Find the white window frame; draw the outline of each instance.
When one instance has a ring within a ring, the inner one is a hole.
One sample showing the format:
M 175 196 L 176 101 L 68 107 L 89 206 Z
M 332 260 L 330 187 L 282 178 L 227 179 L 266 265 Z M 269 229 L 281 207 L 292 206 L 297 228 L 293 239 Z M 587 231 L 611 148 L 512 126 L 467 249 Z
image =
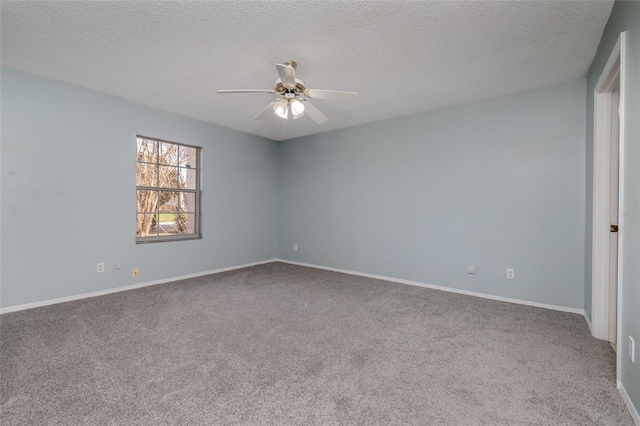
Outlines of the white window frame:
M 194 211 L 195 215 L 194 222 L 194 232 L 187 234 L 165 235 L 156 235 L 140 237 L 136 236 L 136 244 L 140 244 L 162 242 L 192 240 L 202 238 L 200 227 L 201 213 L 201 152 L 202 148 L 197 146 L 141 135 L 136 135 L 136 147 L 138 139 L 143 139 L 155 141 L 161 143 L 176 145 L 195 149 L 196 153 L 195 168 L 196 181 L 194 190 L 189 189 L 171 188 L 156 186 L 137 186 L 137 170 L 136 173 L 136 198 L 138 190 L 166 191 L 186 193 L 193 193 L 195 196 L 195 206 Z M 155 163 L 157 168 L 161 165 L 158 158 Z M 136 222 L 139 213 L 136 207 Z M 139 162 L 136 154 L 136 164 L 140 163 Z M 158 216 L 161 212 L 157 210 Z

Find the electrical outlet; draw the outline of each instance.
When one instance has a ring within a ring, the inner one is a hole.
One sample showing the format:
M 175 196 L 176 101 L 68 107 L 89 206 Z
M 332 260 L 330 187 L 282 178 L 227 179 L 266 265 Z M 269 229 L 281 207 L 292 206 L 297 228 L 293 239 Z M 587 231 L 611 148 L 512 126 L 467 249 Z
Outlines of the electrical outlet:
M 97 263 L 97 273 L 103 273 L 104 271 L 104 263 L 100 262 L 102 263 Z
M 635 343 L 634 339 L 630 336 L 628 338 L 628 356 L 632 363 L 635 363 Z
M 121 264 L 119 263 L 117 263 L 115 268 L 117 269 L 115 270 L 120 270 L 121 268 Z
M 475 263 L 469 263 L 467 267 L 467 273 L 470 274 L 475 274 L 476 272 L 476 267 Z
M 506 275 L 507 279 L 511 279 L 511 280 L 515 279 L 514 269 L 507 269 L 506 271 Z
M 293 245 L 294 252 L 295 251 L 299 250 L 298 249 L 298 245 L 297 243 Z
M 136 267 L 132 269 L 132 277 L 138 277 L 139 273 L 138 268 Z

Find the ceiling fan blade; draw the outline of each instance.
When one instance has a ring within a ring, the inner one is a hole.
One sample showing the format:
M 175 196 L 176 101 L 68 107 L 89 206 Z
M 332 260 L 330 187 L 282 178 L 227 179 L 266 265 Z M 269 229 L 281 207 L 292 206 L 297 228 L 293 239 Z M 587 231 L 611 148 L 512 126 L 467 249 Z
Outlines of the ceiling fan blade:
M 334 100 L 349 101 L 358 99 L 358 94 L 356 92 L 352 92 L 338 91 L 328 90 L 308 89 L 306 92 L 309 98 Z
M 273 100 L 275 101 L 271 102 L 254 117 L 253 120 L 261 120 L 265 118 L 269 113 L 273 113 L 273 104 L 278 100 Z
M 295 87 L 295 71 L 293 67 L 281 64 L 276 64 L 277 69 L 282 83 L 285 87 Z
M 314 121 L 318 124 L 322 124 L 328 121 L 328 118 L 318 109 L 314 105 L 309 102 L 305 100 L 304 102 L 305 108 L 305 113 Z
M 270 89 L 240 89 L 236 90 L 218 90 L 217 93 L 219 94 L 240 93 L 260 93 L 273 94 L 277 93 L 274 90 Z

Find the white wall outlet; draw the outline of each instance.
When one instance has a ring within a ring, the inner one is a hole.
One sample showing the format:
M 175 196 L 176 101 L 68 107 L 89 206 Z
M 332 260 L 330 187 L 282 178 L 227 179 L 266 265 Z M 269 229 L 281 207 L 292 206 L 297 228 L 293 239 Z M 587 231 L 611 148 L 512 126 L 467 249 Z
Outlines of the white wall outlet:
M 514 269 L 512 269 L 508 268 L 510 269 L 506 269 L 506 275 L 507 279 L 511 279 L 511 280 L 515 279 L 515 276 Z
M 121 268 L 121 264 L 119 263 L 117 263 L 115 268 L 117 269 L 115 270 L 120 270 Z
M 132 269 L 132 277 L 136 278 L 137 276 L 138 278 L 139 272 L 137 267 L 136 267 Z
M 293 246 L 294 251 L 297 251 L 298 249 L 298 244 L 296 243 L 294 243 Z
M 100 262 L 101 263 L 97 263 L 97 273 L 103 273 L 104 271 L 104 263 Z
M 632 363 L 635 363 L 635 343 L 634 339 L 630 336 L 628 338 L 628 356 Z
M 467 267 L 467 273 L 470 274 L 475 274 L 476 272 L 476 267 L 475 263 L 469 263 Z

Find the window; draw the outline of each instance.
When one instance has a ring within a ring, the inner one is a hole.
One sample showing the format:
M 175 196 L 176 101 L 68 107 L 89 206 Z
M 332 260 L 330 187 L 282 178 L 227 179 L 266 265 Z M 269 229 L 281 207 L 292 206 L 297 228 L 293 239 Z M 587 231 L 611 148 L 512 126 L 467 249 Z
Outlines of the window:
M 137 202 L 136 239 L 137 243 L 200 238 L 199 221 L 200 187 L 199 168 L 200 148 L 186 145 L 138 136 L 137 141 L 136 170 L 136 190 Z

